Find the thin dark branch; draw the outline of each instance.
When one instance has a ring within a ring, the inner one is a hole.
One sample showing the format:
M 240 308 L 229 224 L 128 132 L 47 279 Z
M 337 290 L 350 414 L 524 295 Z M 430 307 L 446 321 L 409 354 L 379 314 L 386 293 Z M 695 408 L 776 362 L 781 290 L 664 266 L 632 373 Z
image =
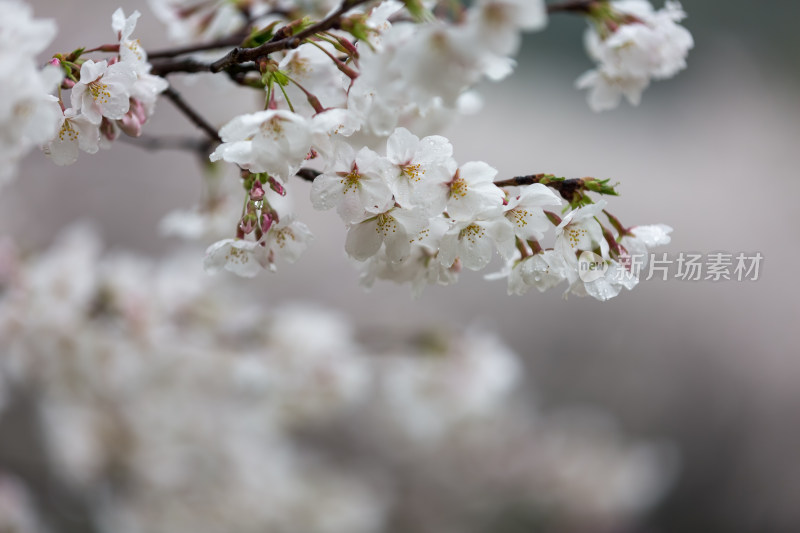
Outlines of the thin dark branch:
M 235 34 L 215 41 L 186 46 L 154 51 L 147 54 L 149 59 L 171 58 L 176 56 L 236 46 L 240 44 L 248 34 L 241 32 Z
M 564 199 L 571 202 L 574 198 L 576 193 L 578 193 L 584 189 L 584 178 L 557 180 L 553 179 L 552 175 L 542 173 L 533 175 L 521 176 L 494 182 L 496 186 L 500 187 L 523 186 L 538 183 L 544 184 L 559 192 Z
M 202 130 L 214 141 L 222 143 L 222 141 L 218 134 L 216 129 L 212 126 L 201 116 L 189 106 L 179 93 L 170 86 L 162 94 L 166 97 L 181 111 L 186 115 L 189 120 Z
M 211 64 L 211 72 L 219 72 L 226 69 L 232 65 L 250 61 L 254 61 L 271 53 L 278 51 L 295 48 L 301 44 L 307 38 L 317 33 L 338 27 L 342 14 L 354 7 L 372 0 L 344 0 L 341 5 L 324 19 L 302 30 L 294 35 L 285 36 L 279 31 L 272 40 L 257 47 L 251 48 L 241 48 L 237 47 L 230 51 L 226 56 Z
M 210 145 L 212 141 L 190 137 L 170 136 L 161 137 L 155 136 L 150 136 L 145 134 L 138 137 L 133 137 L 121 136 L 120 140 L 138 148 L 155 151 L 160 150 L 183 150 L 206 153 L 210 151 Z
M 211 64 L 200 62 L 189 58 L 184 59 L 155 61 L 152 65 L 151 73 L 158 76 L 166 76 L 173 73 L 188 73 L 211 72 Z M 224 70 L 232 75 L 249 72 L 257 70 L 255 64 L 249 63 L 250 64 L 232 65 Z
M 315 178 L 321 174 L 321 172 L 308 168 L 304 168 L 300 170 L 294 175 L 306 181 L 313 182 Z
M 589 13 L 592 6 L 599 2 L 596 0 L 571 0 L 563 2 L 550 4 L 547 7 L 547 12 L 551 14 L 560 12 Z

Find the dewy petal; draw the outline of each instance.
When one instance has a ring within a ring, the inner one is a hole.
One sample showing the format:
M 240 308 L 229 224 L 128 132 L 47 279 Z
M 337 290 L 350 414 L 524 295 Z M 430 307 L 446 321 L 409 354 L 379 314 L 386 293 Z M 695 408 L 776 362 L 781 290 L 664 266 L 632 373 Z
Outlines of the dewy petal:
M 222 127 L 219 131 L 220 138 L 225 142 L 229 142 L 249 140 L 258 133 L 262 123 L 273 115 L 273 111 L 263 111 L 257 113 L 241 115 L 234 118 Z
M 64 120 L 57 136 L 45 149 L 45 153 L 49 156 L 56 165 L 63 166 L 70 165 L 77 161 L 79 152 L 78 137 L 79 133 L 75 131 L 68 120 Z
M 386 152 L 388 160 L 397 165 L 402 165 L 410 162 L 414 156 L 420 141 L 418 137 L 405 128 L 399 126 L 387 140 L 387 145 Z
M 249 168 L 249 162 L 253 159 L 252 150 L 252 141 L 227 142 L 219 145 L 213 153 L 209 157 L 211 161 L 217 161 L 222 159 L 228 162 L 240 165 L 244 168 Z
M 112 15 L 112 30 L 120 35 L 120 41 L 127 41 L 133 33 L 138 19 L 141 15 L 138 10 L 133 12 L 130 16 L 126 18 L 122 9 L 123 8 L 118 8 Z
M 638 226 L 631 229 L 631 231 L 637 239 L 641 240 L 648 247 L 654 247 L 669 244 L 671 240 L 670 233 L 674 230 L 669 226 L 664 224 L 658 224 L 654 225 Z
M 354 224 L 349 230 L 346 237 L 345 250 L 350 256 L 359 261 L 364 261 L 375 255 L 380 248 L 383 241 L 383 236 L 379 231 L 377 218 L 372 218 L 358 224 Z
M 445 162 L 448 158 L 452 157 L 453 151 L 453 146 L 447 138 L 437 135 L 422 138 L 419 143 L 418 156 L 418 161 L 424 163 Z
M 442 239 L 439 253 L 442 264 L 446 266 L 452 265 L 456 258 L 460 258 L 462 265 L 466 268 L 473 270 L 479 270 L 483 268 L 490 262 L 493 250 L 492 241 L 489 230 L 484 223 L 473 221 L 475 222 L 457 224 L 447 232 Z
M 494 241 L 499 253 L 504 259 L 509 260 L 516 252 L 516 243 L 514 231 L 512 223 L 503 217 L 493 220 L 487 221 L 485 225 L 490 235 Z
M 313 235 L 306 225 L 301 222 L 289 219 L 271 228 L 267 236 L 266 246 L 272 252 L 290 263 L 295 262 L 302 254 L 306 249 L 310 240 L 313 239 Z
M 463 230 L 460 239 L 459 256 L 464 267 L 473 270 L 479 270 L 483 268 L 490 262 L 493 251 L 492 241 L 486 227 L 477 223 L 473 223 Z
M 313 207 L 318 210 L 326 210 L 335 207 L 341 199 L 343 194 L 344 186 L 340 177 L 332 174 L 322 174 L 314 179 L 311 188 L 310 196 Z
M 251 278 L 256 276 L 266 266 L 266 251 L 259 243 L 240 239 L 226 239 L 218 242 L 208 247 L 204 261 L 204 270 L 210 274 L 214 274 L 224 269 L 243 277 Z

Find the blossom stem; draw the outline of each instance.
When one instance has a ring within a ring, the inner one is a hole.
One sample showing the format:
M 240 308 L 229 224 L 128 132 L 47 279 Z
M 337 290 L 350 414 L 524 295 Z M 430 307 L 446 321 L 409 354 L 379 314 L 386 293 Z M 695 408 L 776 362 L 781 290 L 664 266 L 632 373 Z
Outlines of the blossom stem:
M 337 68 L 339 70 L 346 75 L 352 80 L 356 79 L 359 74 L 350 68 L 344 63 L 316 42 L 310 39 L 306 41 L 315 46 L 328 56 Z

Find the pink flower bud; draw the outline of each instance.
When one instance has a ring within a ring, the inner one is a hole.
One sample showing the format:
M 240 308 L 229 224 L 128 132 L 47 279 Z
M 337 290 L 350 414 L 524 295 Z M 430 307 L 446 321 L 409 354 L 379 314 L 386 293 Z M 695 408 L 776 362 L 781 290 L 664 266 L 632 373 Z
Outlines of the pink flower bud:
M 282 184 L 276 181 L 273 177 L 269 177 L 270 188 L 274 191 L 281 196 L 286 196 L 286 191 Z
M 109 141 L 113 141 L 119 136 L 119 131 L 115 125 L 115 123 L 109 120 L 105 117 L 103 117 L 100 127 L 101 134 L 106 137 Z
M 263 199 L 265 192 L 260 181 L 261 180 L 256 179 L 253 184 L 250 193 L 250 199 L 253 201 L 259 201 Z
M 131 98 L 129 111 L 118 122 L 119 127 L 128 135 L 132 137 L 137 137 L 141 135 L 142 131 L 142 127 L 147 118 L 144 106 L 138 99 Z
M 75 86 L 75 82 L 69 78 L 66 78 L 62 81 L 61 85 L 63 89 L 67 90 L 71 89 Z
M 261 215 L 261 231 L 265 234 L 268 232 L 273 222 L 272 218 L 269 213 L 265 213 Z
M 61 61 L 57 58 L 53 58 L 47 63 L 52 66 L 59 67 L 61 66 Z
M 255 217 L 252 215 L 245 215 L 240 222 L 240 228 L 245 235 L 250 234 L 255 228 Z

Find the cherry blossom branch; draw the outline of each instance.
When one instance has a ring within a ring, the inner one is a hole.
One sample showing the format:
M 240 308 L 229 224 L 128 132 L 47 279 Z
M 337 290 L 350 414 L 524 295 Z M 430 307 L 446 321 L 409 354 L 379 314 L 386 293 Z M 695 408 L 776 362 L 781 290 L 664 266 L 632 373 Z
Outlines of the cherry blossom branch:
M 571 0 L 563 2 L 551 4 L 547 5 L 547 11 L 549 14 L 561 12 L 586 13 L 590 12 L 593 5 L 599 4 L 598 0 Z
M 496 186 L 500 187 L 523 186 L 540 183 L 554 189 L 566 200 L 570 202 L 578 201 L 584 192 L 595 192 L 600 194 L 613 195 L 618 195 L 613 186 L 608 185 L 608 180 L 600 180 L 596 178 L 589 177 L 570 179 L 560 178 L 550 174 L 541 173 L 533 175 L 521 176 L 494 182 Z
M 210 149 L 210 144 L 214 141 L 189 137 L 172 136 L 158 137 L 144 134 L 138 137 L 133 137 L 121 136 L 120 140 L 134 146 L 147 150 L 157 151 L 160 150 L 184 150 L 203 153 L 205 156 Z
M 248 34 L 240 32 L 233 35 L 215 41 L 186 46 L 148 52 L 148 58 L 152 59 L 171 58 L 177 56 L 229 47 L 239 45 Z
M 313 182 L 315 178 L 321 174 L 321 172 L 308 168 L 303 168 L 298 171 L 295 176 L 309 182 Z
M 317 33 L 336 28 L 339 24 L 343 14 L 352 8 L 372 0 L 344 0 L 341 5 L 324 19 L 300 31 L 296 34 L 286 36 L 285 34 L 279 31 L 271 40 L 259 46 L 252 48 L 243 48 L 237 47 L 230 51 L 227 55 L 211 64 L 210 71 L 216 73 L 226 69 L 232 65 L 253 61 L 277 51 L 296 48 L 307 38 Z
M 211 125 L 201 116 L 188 105 L 181 95 L 170 86 L 162 94 L 166 97 L 192 122 L 199 128 L 205 132 L 213 141 L 222 143 L 222 141 L 218 134 L 216 129 Z
M 190 73 L 211 72 L 211 64 L 205 63 L 189 58 L 185 59 L 161 61 L 157 61 L 152 63 L 151 73 L 162 77 L 175 73 Z M 245 65 L 238 64 L 227 67 L 224 71 L 233 76 L 238 74 L 245 73 L 257 70 L 256 65 Z

